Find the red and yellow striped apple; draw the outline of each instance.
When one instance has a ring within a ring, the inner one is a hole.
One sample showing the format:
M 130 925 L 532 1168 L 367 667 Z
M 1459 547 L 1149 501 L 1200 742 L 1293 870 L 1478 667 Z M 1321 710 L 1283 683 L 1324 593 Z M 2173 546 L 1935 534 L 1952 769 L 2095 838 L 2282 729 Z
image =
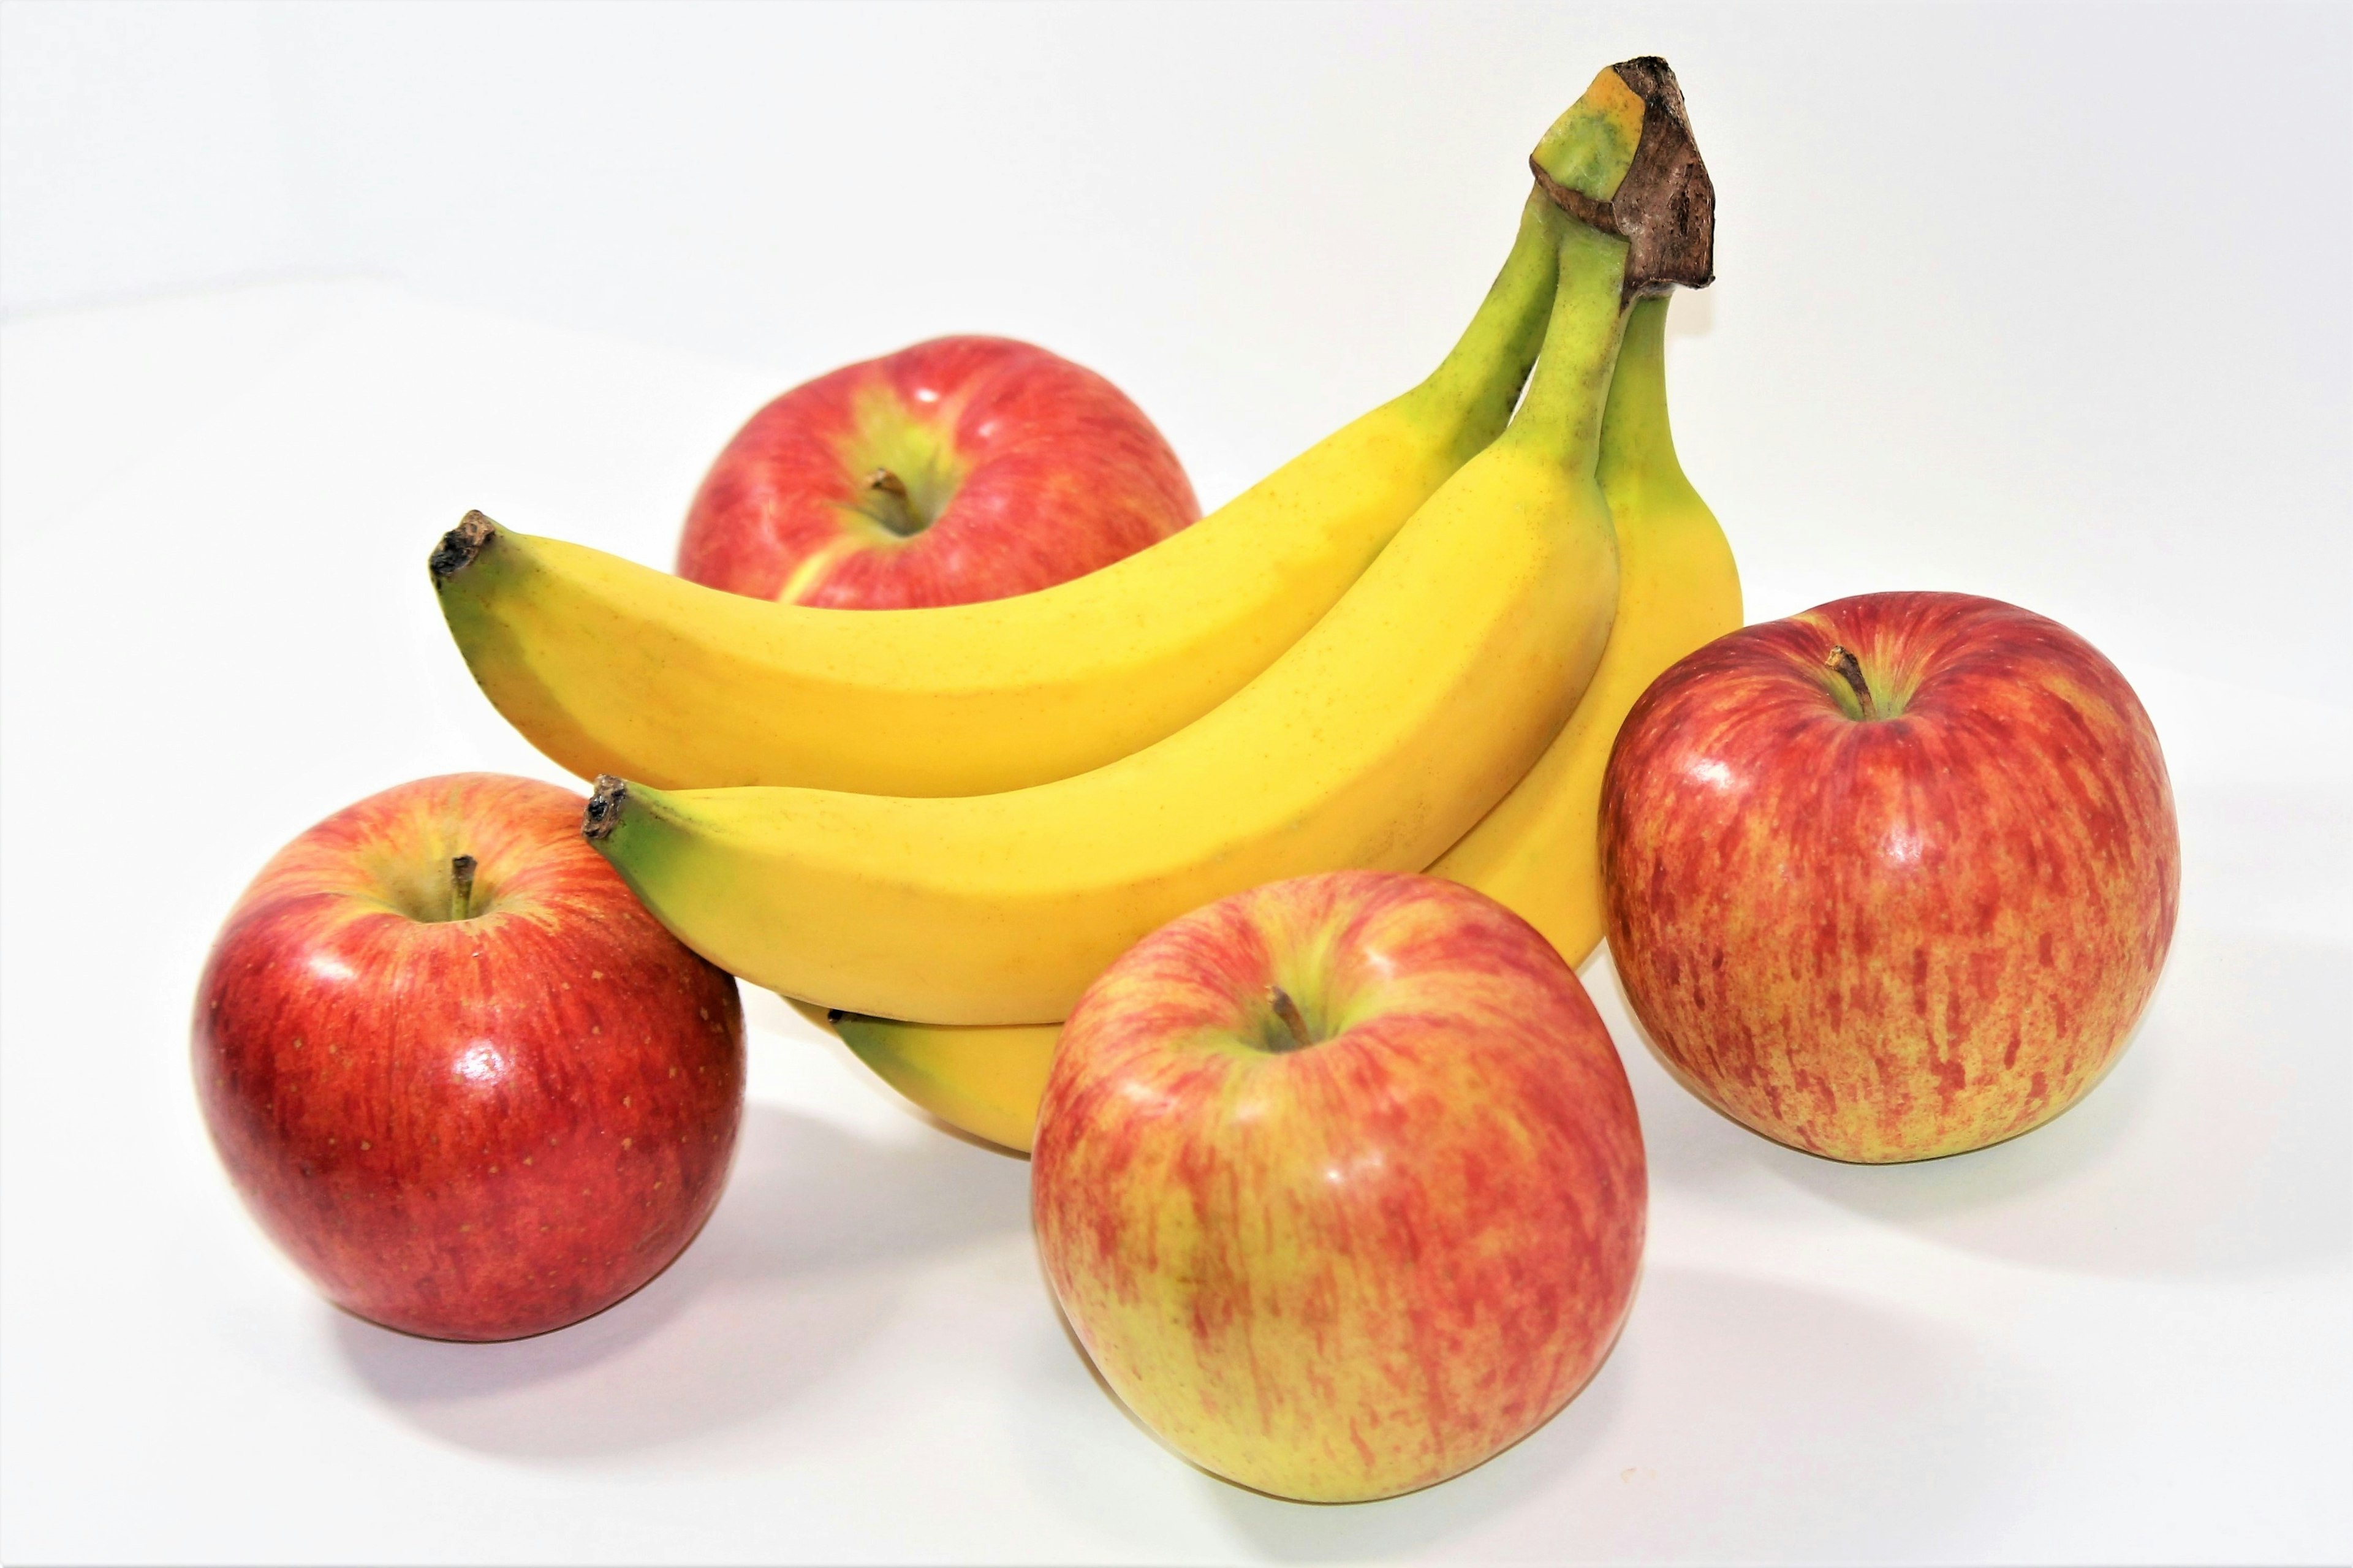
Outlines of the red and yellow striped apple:
M 1103 567 L 1192 523 L 1199 510 L 1185 471 L 1151 420 L 1104 377 L 1036 346 L 998 337 L 945 337 L 837 370 L 780 395 L 757 412 L 715 459 L 692 503 L 679 552 L 680 575 L 734 593 L 818 606 L 875 609 L 965 604 L 1032 592 Z
M 235 1186 L 262 1226 L 327 1298 L 361 1317 L 412 1333 L 457 1340 L 502 1340 L 555 1329 L 605 1309 L 661 1271 L 691 1239 L 719 1198 L 740 1121 L 744 1073 L 743 1020 L 733 981 L 668 935 L 578 834 L 582 796 L 525 778 L 464 774 L 416 781 L 358 802 L 308 830 L 266 865 L 229 915 L 210 954 L 195 1008 L 194 1070 L 205 1121 Z
M 2169 784 L 2153 726 L 2119 671 L 2083 639 L 2051 620 L 1988 598 L 1894 592 L 1852 598 L 1723 637 L 1670 668 L 1643 695 L 1622 726 L 1605 779 L 1601 827 L 1609 947 L 1629 1001 L 1665 1065 L 1693 1091 L 1734 1120 L 1793 1147 L 1853 1163 L 1917 1160 L 1970 1150 L 2028 1131 L 2076 1103 L 2118 1058 L 2158 980 L 2176 920 L 2180 858 Z
M 1530 926 L 1483 895 L 1436 878 L 1348 871 L 1271 884 L 1208 905 L 1147 937 L 1097 979 L 1067 1021 L 1039 1113 L 1032 1174 L 1034 1223 L 1050 1282 L 1080 1341 L 1116 1394 L 1176 1450 L 1206 1468 L 1265 1492 L 1321 1502 L 1373 1499 L 1424 1487 L 1477 1465 L 1547 1420 L 1594 1374 L 1622 1325 L 1636 1281 L 1646 1215 L 1646 1161 L 1622 1064 L 1575 973 Z

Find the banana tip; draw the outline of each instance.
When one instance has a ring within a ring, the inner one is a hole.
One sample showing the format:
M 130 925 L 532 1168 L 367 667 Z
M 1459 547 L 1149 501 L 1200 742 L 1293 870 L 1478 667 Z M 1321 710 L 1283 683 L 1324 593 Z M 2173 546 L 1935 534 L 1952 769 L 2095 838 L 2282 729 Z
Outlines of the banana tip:
M 617 826 L 628 788 L 625 780 L 612 774 L 599 774 L 595 781 L 592 794 L 586 806 L 582 826 L 583 837 L 591 843 L 598 843 L 609 837 Z
M 498 526 L 480 510 L 470 510 L 456 527 L 443 535 L 428 558 L 428 568 L 436 584 L 442 583 L 469 566 L 497 535 Z

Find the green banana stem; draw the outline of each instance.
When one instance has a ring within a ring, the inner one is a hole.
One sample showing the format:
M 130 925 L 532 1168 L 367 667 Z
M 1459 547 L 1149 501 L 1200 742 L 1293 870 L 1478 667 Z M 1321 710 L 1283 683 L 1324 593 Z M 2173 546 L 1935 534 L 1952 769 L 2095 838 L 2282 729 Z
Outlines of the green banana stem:
M 1531 171 L 1546 195 L 1576 219 L 1630 243 L 1626 295 L 1662 292 L 1666 286 L 1705 287 L 1713 279 L 1714 188 L 1694 140 L 1680 88 L 1667 62 L 1656 57 L 1637 57 L 1607 68 L 1538 144 L 1530 160 Z
M 1672 435 L 1666 389 L 1663 340 L 1672 295 L 1645 297 L 1637 300 L 1630 312 L 1610 386 L 1600 441 L 1599 470 L 1605 487 L 1612 495 L 1639 494 L 1646 503 L 1672 499 L 1696 503 L 1698 497 L 1680 465 Z
M 1505 428 L 1543 339 L 1555 288 L 1558 238 L 1568 219 L 1540 190 L 1532 190 L 1524 208 L 1513 249 L 1461 337 L 1432 374 L 1398 402 L 1457 422 L 1453 456 L 1459 463 L 1485 447 Z
M 1626 320 L 1621 293 L 1629 249 L 1625 241 L 1573 221 L 1565 226 L 1559 244 L 1556 293 L 1545 341 L 1521 406 L 1501 441 L 1531 446 L 1557 458 L 1573 473 L 1596 474 L 1608 395 Z
M 1547 130 L 1530 157 L 1538 178 L 1556 190 L 1572 191 L 1594 203 L 1608 203 L 1617 193 L 1634 161 L 1644 130 L 1648 106 L 1614 66 L 1601 72 L 1584 94 Z

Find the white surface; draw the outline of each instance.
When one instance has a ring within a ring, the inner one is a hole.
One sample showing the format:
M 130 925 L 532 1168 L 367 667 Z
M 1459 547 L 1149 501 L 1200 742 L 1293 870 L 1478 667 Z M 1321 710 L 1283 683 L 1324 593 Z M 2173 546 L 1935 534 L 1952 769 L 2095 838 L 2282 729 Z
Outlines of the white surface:
M 2092 26 L 1876 13 L 1576 27 L 1493 12 L 1451 38 L 1423 16 L 1389 14 L 1301 76 L 1302 22 L 1263 17 L 1229 75 L 1187 67 L 1188 30 L 1160 52 L 1187 89 L 1081 79 L 1041 102 L 1000 188 L 1041 249 L 927 261 L 937 292 L 829 237 L 816 260 L 715 218 L 702 273 L 640 236 L 609 274 L 575 268 L 527 300 L 515 265 L 573 243 L 536 207 L 484 243 L 473 297 L 417 251 L 387 282 L 291 282 L 16 319 L 0 348 L 0 1559 L 32 1562 L 1200 1561 L 1309 1559 L 2324 1562 L 2353 1552 L 2342 1478 L 2353 1468 L 2353 716 L 2316 700 L 2345 672 L 2346 294 L 2287 285 L 2278 218 L 2262 255 L 2215 239 L 2213 118 L 2179 118 L 2246 74 L 2259 26 L 2118 11 L 2081 121 L 2036 120 L 2050 155 L 2005 210 L 2042 234 L 1960 248 L 1942 196 L 1892 176 L 1905 155 L 2015 154 L 2009 121 L 1953 141 L 1973 98 L 2065 74 L 2021 29 Z M 1096 362 L 1165 421 L 1210 500 L 1408 377 L 1441 343 L 1502 250 L 1522 147 L 1600 62 L 1647 47 L 1675 58 L 1726 202 L 1722 286 L 1679 306 L 1671 367 L 1685 461 L 1733 533 L 1760 618 L 1851 590 L 1915 584 L 1990 590 L 2062 616 L 2117 657 L 2154 712 L 2179 792 L 2186 858 L 2183 924 L 2153 1012 L 2123 1065 L 2077 1112 L 2005 1148 L 1914 1169 L 1849 1170 L 1773 1148 L 1700 1110 L 1641 1052 L 1603 963 L 1586 971 L 1634 1076 L 1653 1165 L 1650 1264 L 1626 1340 L 1588 1394 L 1535 1437 L 1476 1473 L 1410 1499 L 1350 1510 L 1297 1508 L 1222 1486 L 1165 1454 L 1093 1383 L 1051 1313 L 1026 1232 L 1026 1166 L 937 1134 L 771 1001 L 754 1001 L 753 1100 L 738 1169 L 713 1225 L 670 1274 L 602 1319 L 523 1345 L 453 1348 L 380 1332 L 319 1304 L 245 1219 L 205 1143 L 185 1069 L 187 1001 L 213 925 L 267 853 L 326 811 L 404 777 L 472 766 L 553 775 L 473 690 L 434 612 L 422 555 L 465 507 L 660 563 L 702 462 L 751 405 L 831 361 L 952 325 L 1026 331 Z M 1786 74 L 1903 35 L 1907 74 L 1860 139 Z M 1157 195 L 1125 227 L 1086 205 L 1116 171 L 1097 122 L 1126 100 L 1155 131 Z M 2178 262 L 2051 301 L 2049 258 L 2093 234 L 2171 240 Z M 1790 205 L 1802 184 L 1836 191 L 1835 243 L 1879 232 L 1883 264 L 1824 278 Z M 379 12 L 260 12 L 253 26 L 384 42 L 388 82 L 421 46 Z M 72 224 L 19 225 L 20 120 L 9 120 L 6 258 L 69 256 Z M 553 112 L 554 68 L 518 74 L 494 152 Z M 2346 255 L 2343 184 L 2294 236 L 2322 271 Z M 1121 24 L 1051 13 L 1008 30 L 1084 54 Z M 2260 73 L 2314 73 L 2331 58 L 2315 11 Z M 779 281 L 731 359 L 711 342 L 772 260 Z M 1335 146 L 1368 150 L 1381 186 L 1314 187 Z M 2259 177 L 2327 191 L 2335 143 Z M 1009 119 L 938 139 L 994 169 Z M 659 161 L 628 175 L 604 222 L 659 196 Z M 375 224 L 400 229 L 427 199 L 387 178 Z M 2341 96 L 2280 91 L 2279 115 L 2344 116 Z M 519 9 L 483 22 L 482 58 L 513 47 Z M 28 14 L 6 10 L 12 117 Z M 1188 116 L 1248 117 L 1198 149 Z M 729 82 L 749 76 L 739 48 L 706 51 Z M 1024 272 L 1086 237 L 1067 274 Z M 1063 55 L 1022 80 L 1071 83 Z M 502 174 L 521 206 L 557 197 Z M 975 24 L 956 47 L 1013 47 Z

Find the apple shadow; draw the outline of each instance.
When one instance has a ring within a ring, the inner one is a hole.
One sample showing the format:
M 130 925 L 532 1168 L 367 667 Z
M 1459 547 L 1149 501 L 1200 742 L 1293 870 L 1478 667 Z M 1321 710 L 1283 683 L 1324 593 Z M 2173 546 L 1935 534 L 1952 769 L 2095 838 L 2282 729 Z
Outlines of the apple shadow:
M 2325 942 L 2181 929 L 2154 998 L 2117 1065 L 2078 1105 L 2041 1128 L 1989 1149 L 1913 1164 L 1862 1166 L 1831 1162 L 1780 1146 L 1714 1112 L 1650 1060 L 1635 1075 L 1655 1182 L 1726 1195 L 1764 1178 L 1947 1246 L 2021 1263 L 2121 1276 L 2240 1275 L 2325 1267 L 2353 1254 L 2353 1145 L 2341 1135 L 2341 1110 L 2353 1097 L 2353 1058 L 2332 1033 L 2353 1010 L 2345 952 Z M 1597 965 L 1587 974 L 1655 1058 L 1655 1048 L 1627 1011 L 1613 971 L 1604 982 Z
M 1335 1507 L 1296 1504 L 1220 1485 L 1213 1500 L 1239 1533 L 1263 1554 L 1283 1561 L 1376 1560 L 1449 1543 L 1457 1552 L 1502 1559 L 1746 1558 L 1761 1540 L 1786 1545 L 1793 1560 L 1888 1560 L 1962 1531 L 2006 1489 L 2000 1436 L 2018 1419 L 2018 1379 L 1988 1366 L 1957 1335 L 1883 1308 L 1777 1281 L 1658 1266 L 1647 1270 L 1624 1336 L 1592 1384 L 1549 1423 L 1482 1467 L 1428 1489 L 1379 1502 Z M 1897 1521 L 1824 1501 L 1859 1494 L 1924 1499 Z M 1677 1460 L 1661 1484 L 1665 1455 Z
M 944 1139 L 882 1144 L 777 1106 L 748 1105 L 727 1191 L 700 1237 L 668 1270 L 628 1299 L 586 1321 L 533 1339 L 496 1344 L 456 1344 L 411 1337 L 335 1313 L 337 1347 L 367 1389 L 417 1426 L 468 1449 L 541 1459 L 578 1459 L 657 1448 L 760 1417 L 844 1366 L 888 1320 L 902 1287 L 896 1273 L 907 1261 L 1028 1233 L 1028 1172 L 1024 1163 Z
M 1036 1490 L 1103 1533 L 1133 1542 L 1146 1555 L 1170 1552 L 1172 1542 L 1198 1535 L 1202 1502 L 1276 1557 L 1377 1557 L 1430 1542 L 1520 1501 L 1549 1469 L 1515 1458 L 1536 1445 L 1576 1452 L 1587 1435 L 1608 1428 L 1620 1398 L 1612 1372 L 1614 1356 L 1554 1420 L 1493 1460 L 1436 1488 L 1377 1503 L 1331 1505 L 1294 1502 L 1253 1490 L 1198 1467 L 1168 1446 L 1124 1404 L 1095 1366 L 1057 1304 L 1052 1305 L 1058 1332 L 1037 1339 L 1038 1363 L 1024 1381 L 1037 1397 L 1025 1408 L 1018 1444 L 1041 1479 Z M 1427 1500 L 1441 1496 L 1454 1500 L 1438 1508 Z M 1189 1476 L 1191 1488 L 1171 1484 Z
M 1220 1514 L 1261 1553 L 1284 1561 L 1376 1560 L 1414 1552 L 1486 1529 L 1492 1521 L 1531 1506 L 1561 1475 L 1596 1468 L 1610 1433 L 1625 1417 L 1627 1382 L 1615 1351 L 1577 1396 L 1545 1424 L 1486 1462 L 1443 1482 L 1399 1497 L 1353 1504 L 1302 1503 L 1261 1493 L 1201 1472 L 1198 1483 Z

